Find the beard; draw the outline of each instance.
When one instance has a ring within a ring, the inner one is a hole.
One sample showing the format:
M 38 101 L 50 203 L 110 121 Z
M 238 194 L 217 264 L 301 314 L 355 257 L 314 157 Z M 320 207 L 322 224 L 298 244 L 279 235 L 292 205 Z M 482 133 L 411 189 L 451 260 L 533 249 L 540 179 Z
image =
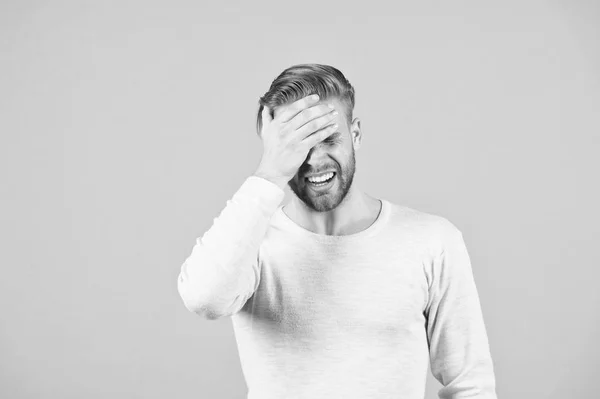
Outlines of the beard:
M 297 176 L 288 182 L 291 191 L 311 210 L 317 212 L 326 212 L 335 209 L 346 197 L 352 185 L 355 173 L 355 154 L 353 146 L 351 154 L 345 166 L 341 165 L 341 170 L 336 168 L 334 177 L 330 187 L 325 190 L 312 189 L 304 177 Z

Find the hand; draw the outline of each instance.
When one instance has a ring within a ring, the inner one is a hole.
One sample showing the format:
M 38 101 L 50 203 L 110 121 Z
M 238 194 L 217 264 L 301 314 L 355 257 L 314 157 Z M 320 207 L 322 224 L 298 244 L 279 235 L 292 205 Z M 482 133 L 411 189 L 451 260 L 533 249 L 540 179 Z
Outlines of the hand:
M 261 138 L 263 145 L 263 154 L 259 166 L 255 175 L 268 179 L 282 188 L 291 180 L 306 157 L 311 148 L 335 132 L 338 124 L 332 123 L 338 112 L 326 104 L 318 104 L 319 99 L 312 96 L 307 96 L 297 101 L 283 107 L 277 118 L 271 118 L 270 109 L 265 106 L 261 114 L 262 120 Z

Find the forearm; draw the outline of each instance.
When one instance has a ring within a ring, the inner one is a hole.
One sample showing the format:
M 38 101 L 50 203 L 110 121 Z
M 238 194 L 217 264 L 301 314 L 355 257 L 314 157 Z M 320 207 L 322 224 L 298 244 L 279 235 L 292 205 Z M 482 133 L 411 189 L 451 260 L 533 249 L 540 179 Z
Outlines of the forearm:
M 187 309 L 211 320 L 238 312 L 259 284 L 260 274 L 258 255 L 260 244 L 265 235 L 271 217 L 283 199 L 285 194 L 281 188 L 262 178 L 253 175 L 246 179 L 240 188 L 227 203 L 219 216 L 214 219 L 211 228 L 204 233 L 202 237 L 197 238 L 191 253 L 182 264 L 177 283 L 179 293 Z

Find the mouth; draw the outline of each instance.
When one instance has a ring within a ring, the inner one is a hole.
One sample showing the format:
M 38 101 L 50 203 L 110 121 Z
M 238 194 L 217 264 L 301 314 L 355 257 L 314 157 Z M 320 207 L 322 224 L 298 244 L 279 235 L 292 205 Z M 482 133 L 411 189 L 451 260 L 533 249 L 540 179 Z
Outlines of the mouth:
M 308 187 L 309 187 L 314 191 L 318 192 L 325 191 L 332 187 L 337 177 L 337 173 L 333 171 L 333 176 L 329 179 L 323 182 L 315 183 L 310 182 L 307 177 L 306 179 L 305 177 L 305 181 Z

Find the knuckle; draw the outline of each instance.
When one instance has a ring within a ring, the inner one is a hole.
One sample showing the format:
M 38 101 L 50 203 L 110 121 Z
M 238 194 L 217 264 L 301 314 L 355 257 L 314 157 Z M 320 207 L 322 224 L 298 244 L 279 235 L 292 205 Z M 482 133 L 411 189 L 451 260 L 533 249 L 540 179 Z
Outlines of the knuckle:
M 315 116 L 315 112 L 314 107 L 310 107 L 312 108 L 305 109 L 303 112 L 303 116 L 307 119 L 311 118 Z

